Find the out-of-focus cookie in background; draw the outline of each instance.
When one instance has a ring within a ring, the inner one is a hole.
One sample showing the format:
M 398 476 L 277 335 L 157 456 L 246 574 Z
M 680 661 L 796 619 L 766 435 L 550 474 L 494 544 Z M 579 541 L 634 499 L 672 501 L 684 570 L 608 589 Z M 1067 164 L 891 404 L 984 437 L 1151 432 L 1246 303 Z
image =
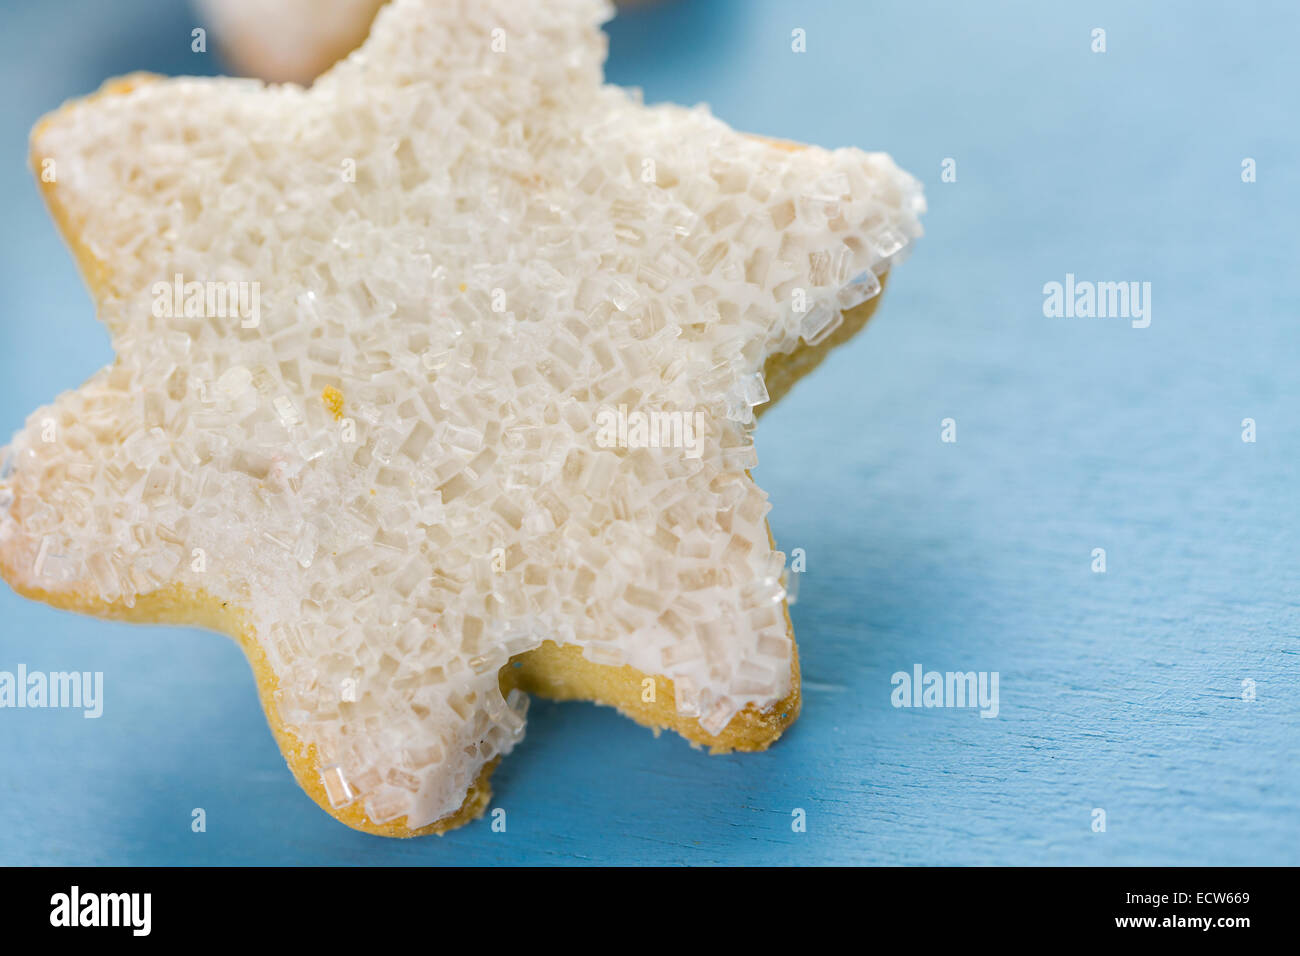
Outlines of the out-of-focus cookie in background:
M 387 0 L 194 0 L 229 66 L 236 72 L 275 82 L 295 82 L 305 85 L 360 45 L 367 35 L 375 15 Z M 615 0 L 623 6 L 642 5 L 656 0 Z M 523 3 L 547 0 L 518 0 Z

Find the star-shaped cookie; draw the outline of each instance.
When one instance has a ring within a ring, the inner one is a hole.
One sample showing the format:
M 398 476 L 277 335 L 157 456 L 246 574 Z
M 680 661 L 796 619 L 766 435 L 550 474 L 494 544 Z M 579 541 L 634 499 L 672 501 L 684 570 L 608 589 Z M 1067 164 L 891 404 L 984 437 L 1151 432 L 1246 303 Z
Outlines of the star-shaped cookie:
M 251 660 L 269 722 L 298 781 L 316 801 L 349 826 L 390 836 L 443 831 L 483 812 L 491 769 L 522 737 L 528 693 L 595 700 L 717 750 L 766 748 L 797 715 L 798 662 L 764 495 L 751 478 L 753 415 L 867 321 L 887 271 L 919 234 L 920 187 L 882 154 L 795 147 L 736 134 L 702 108 L 644 107 L 636 94 L 602 84 L 604 1 L 398 0 L 380 12 L 367 44 L 307 89 L 225 79 L 126 78 L 47 117 L 33 133 L 32 154 L 49 205 L 93 291 L 118 359 L 35 414 L 13 440 L 0 481 L 0 572 L 17 591 L 60 607 L 140 621 L 197 624 L 234 635 Z

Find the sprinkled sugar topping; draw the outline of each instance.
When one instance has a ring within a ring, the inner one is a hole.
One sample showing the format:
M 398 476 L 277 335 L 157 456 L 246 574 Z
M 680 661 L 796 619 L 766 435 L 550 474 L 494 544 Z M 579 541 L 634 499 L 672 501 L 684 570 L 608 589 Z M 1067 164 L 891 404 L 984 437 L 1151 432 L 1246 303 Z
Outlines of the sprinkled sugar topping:
M 130 606 L 142 595 L 176 586 L 242 607 L 276 675 L 278 711 L 291 732 L 316 751 L 331 804 L 360 803 L 376 824 L 404 817 L 412 829 L 455 813 L 483 766 L 521 739 L 527 698 L 499 690 L 498 670 L 545 640 L 580 646 L 587 659 L 671 678 L 679 711 L 715 735 L 744 707 L 768 708 L 790 691 L 793 646 L 783 609 L 783 556 L 769 545 L 766 496 L 752 480 L 754 408 L 768 400 L 761 373 L 767 357 L 823 342 L 919 234 L 920 187 L 882 154 L 783 147 L 735 133 L 702 108 L 644 107 L 634 93 L 603 85 L 603 1 L 398 0 L 381 12 L 367 45 L 306 90 L 229 79 L 140 82 L 59 112 L 37 131 L 36 153 L 57 161 L 51 203 L 79 249 L 119 359 L 33 416 L 13 441 L 0 487 L 0 552 L 7 578 L 24 588 Z

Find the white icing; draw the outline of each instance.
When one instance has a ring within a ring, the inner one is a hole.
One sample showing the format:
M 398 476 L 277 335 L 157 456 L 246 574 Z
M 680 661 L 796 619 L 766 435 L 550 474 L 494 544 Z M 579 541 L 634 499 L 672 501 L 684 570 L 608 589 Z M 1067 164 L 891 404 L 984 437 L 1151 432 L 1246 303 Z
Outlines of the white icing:
M 60 112 L 38 136 L 36 154 L 57 160 L 56 202 L 111 278 L 99 301 L 119 361 L 33 415 L 12 443 L 12 473 L 0 478 L 0 558 L 15 584 L 127 603 L 167 584 L 202 590 L 247 610 L 279 683 L 275 704 L 292 733 L 318 750 L 325 788 L 337 807 L 360 800 L 372 821 L 422 826 L 454 813 L 485 763 L 521 739 L 526 699 L 499 693 L 498 670 L 545 639 L 582 646 L 586 658 L 672 678 L 680 711 L 716 734 L 744 707 L 770 708 L 790 692 L 792 648 L 782 609 L 782 554 L 769 548 L 766 495 L 751 480 L 753 407 L 767 400 L 760 373 L 766 356 L 825 338 L 919 234 L 920 187 L 881 153 L 784 149 L 734 133 L 702 108 L 643 107 L 633 93 L 602 85 L 603 1 L 399 0 L 380 14 L 369 43 L 307 91 L 249 81 L 183 79 L 152 83 Z M 622 405 L 624 413 L 681 412 L 702 425 L 697 448 L 605 448 L 598 439 L 598 416 Z M 260 315 L 166 317 L 173 278 L 254 283 Z

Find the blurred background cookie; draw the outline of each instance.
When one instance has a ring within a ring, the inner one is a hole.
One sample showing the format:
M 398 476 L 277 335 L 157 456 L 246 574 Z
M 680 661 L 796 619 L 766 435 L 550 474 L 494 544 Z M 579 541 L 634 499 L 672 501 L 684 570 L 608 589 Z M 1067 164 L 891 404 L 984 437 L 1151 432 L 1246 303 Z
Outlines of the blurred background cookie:
M 339 59 L 347 55 L 363 41 L 374 17 L 385 0 L 196 0 L 196 4 L 229 64 L 237 72 L 261 77 L 269 81 L 308 83 Z
M 387 0 L 194 0 L 198 9 L 233 71 L 275 82 L 293 82 L 307 84 L 362 43 L 376 14 Z M 653 0 L 617 0 L 622 5 L 644 4 Z

